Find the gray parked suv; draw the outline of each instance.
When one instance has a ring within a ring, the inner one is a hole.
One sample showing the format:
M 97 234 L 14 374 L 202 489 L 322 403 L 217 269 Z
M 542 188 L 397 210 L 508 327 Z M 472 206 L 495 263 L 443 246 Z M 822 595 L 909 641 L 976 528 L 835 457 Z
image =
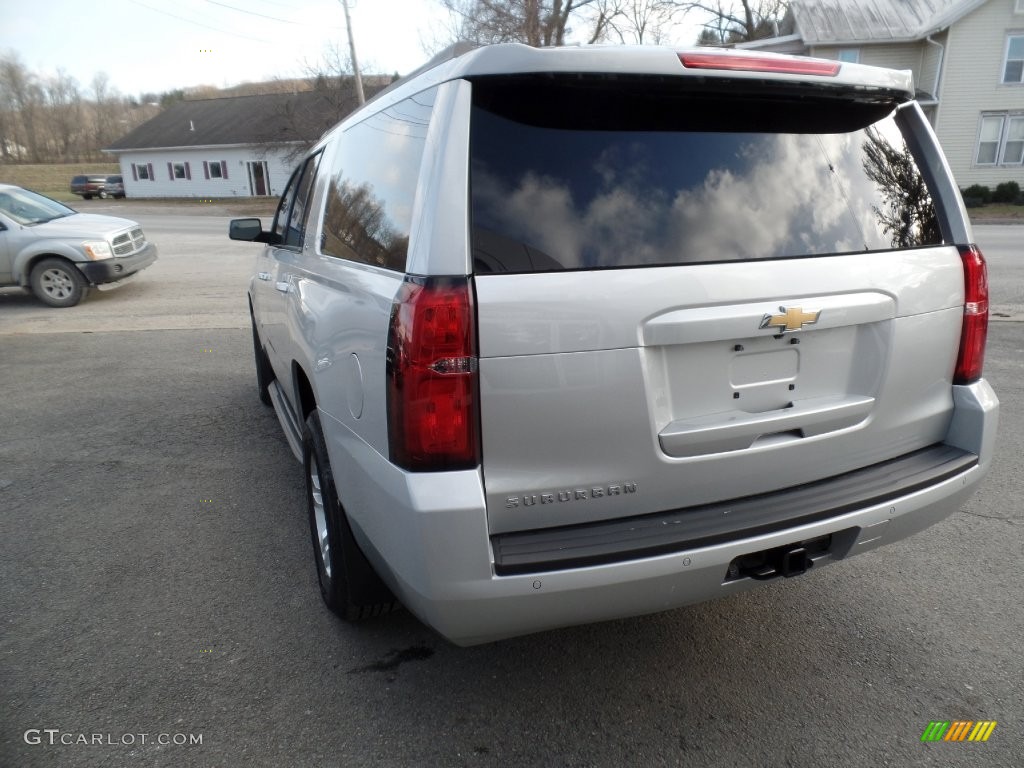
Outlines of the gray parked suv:
M 294 172 L 268 232 L 254 219 L 233 221 L 230 236 L 264 243 L 249 292 L 259 396 L 273 406 L 307 478 L 307 506 L 321 591 L 329 607 L 347 619 L 374 614 L 400 603 L 452 641 L 471 644 L 538 630 L 657 611 L 730 594 L 772 578 L 791 577 L 904 538 L 958 510 L 986 473 L 993 456 L 999 402 L 982 376 L 988 307 L 986 270 L 946 163 L 904 73 L 833 61 L 727 51 L 588 47 L 541 50 L 502 44 L 434 63 L 378 96 L 325 136 Z
M 123 284 L 157 259 L 157 247 L 147 240 L 141 227 L 133 220 L 96 214 L 83 214 L 49 198 L 13 185 L 0 184 L 0 286 L 17 285 L 31 289 L 38 299 L 49 306 L 66 308 L 77 305 L 86 295 L 91 286 L 106 288 Z

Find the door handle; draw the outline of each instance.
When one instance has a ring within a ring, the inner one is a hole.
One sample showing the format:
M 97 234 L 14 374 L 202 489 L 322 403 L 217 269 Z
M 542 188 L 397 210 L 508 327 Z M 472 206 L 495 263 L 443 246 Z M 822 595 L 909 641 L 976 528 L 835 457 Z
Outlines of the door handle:
M 272 278 L 269 272 L 258 272 L 257 275 L 258 279 L 262 281 L 268 281 Z
M 673 421 L 658 434 L 662 450 L 671 457 L 685 457 L 750 448 L 759 437 L 776 433 L 794 432 L 800 437 L 810 437 L 850 427 L 862 422 L 870 415 L 876 400 L 870 396 L 851 395 L 845 396 L 812 398 L 794 402 L 788 407 L 761 413 L 730 412 Z
M 290 282 L 286 280 L 287 281 L 279 281 L 275 283 L 275 288 L 279 291 L 286 293 L 290 290 Z

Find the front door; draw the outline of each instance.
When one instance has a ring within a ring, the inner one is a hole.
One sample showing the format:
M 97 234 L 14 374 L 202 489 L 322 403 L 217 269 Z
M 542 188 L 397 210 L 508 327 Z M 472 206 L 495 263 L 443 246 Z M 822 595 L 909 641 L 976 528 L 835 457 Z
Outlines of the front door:
M 250 193 L 254 196 L 265 196 L 269 194 L 269 173 L 266 161 L 251 161 L 247 163 L 250 186 Z

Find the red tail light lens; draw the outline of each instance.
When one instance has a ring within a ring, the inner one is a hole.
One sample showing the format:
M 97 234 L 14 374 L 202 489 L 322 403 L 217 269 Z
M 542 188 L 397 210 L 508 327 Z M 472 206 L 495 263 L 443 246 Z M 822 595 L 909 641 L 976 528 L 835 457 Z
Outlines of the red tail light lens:
M 963 264 L 965 283 L 965 296 L 964 313 L 960 345 L 953 380 L 953 384 L 969 384 L 981 378 L 983 367 L 988 324 L 989 300 L 986 263 L 979 249 L 974 245 L 959 247 Z
M 392 463 L 413 471 L 440 471 L 470 468 L 479 465 L 477 353 L 476 348 L 474 306 L 471 288 L 467 278 L 410 278 L 403 285 L 392 308 L 387 355 L 389 442 Z
M 753 56 L 741 56 L 719 53 L 679 53 L 679 58 L 682 64 L 688 68 L 762 72 L 803 75 L 836 76 L 842 67 L 840 62 L 826 61 L 811 59 L 795 59 Z

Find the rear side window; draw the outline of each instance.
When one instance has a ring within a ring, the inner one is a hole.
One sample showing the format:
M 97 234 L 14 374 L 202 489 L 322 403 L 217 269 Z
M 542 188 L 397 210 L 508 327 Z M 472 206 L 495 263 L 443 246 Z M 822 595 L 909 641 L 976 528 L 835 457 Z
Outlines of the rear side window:
M 405 269 L 413 206 L 425 141 L 436 90 L 431 89 L 378 112 L 344 131 L 337 139 L 339 143 L 329 181 L 320 250 L 328 255 L 400 271 Z
M 535 272 L 781 258 L 895 249 L 939 244 L 942 239 L 930 192 L 900 128 L 894 104 L 776 93 L 766 89 L 743 94 L 708 94 L 679 83 L 660 81 L 556 81 L 494 78 L 475 82 L 471 134 L 471 179 L 475 272 Z

